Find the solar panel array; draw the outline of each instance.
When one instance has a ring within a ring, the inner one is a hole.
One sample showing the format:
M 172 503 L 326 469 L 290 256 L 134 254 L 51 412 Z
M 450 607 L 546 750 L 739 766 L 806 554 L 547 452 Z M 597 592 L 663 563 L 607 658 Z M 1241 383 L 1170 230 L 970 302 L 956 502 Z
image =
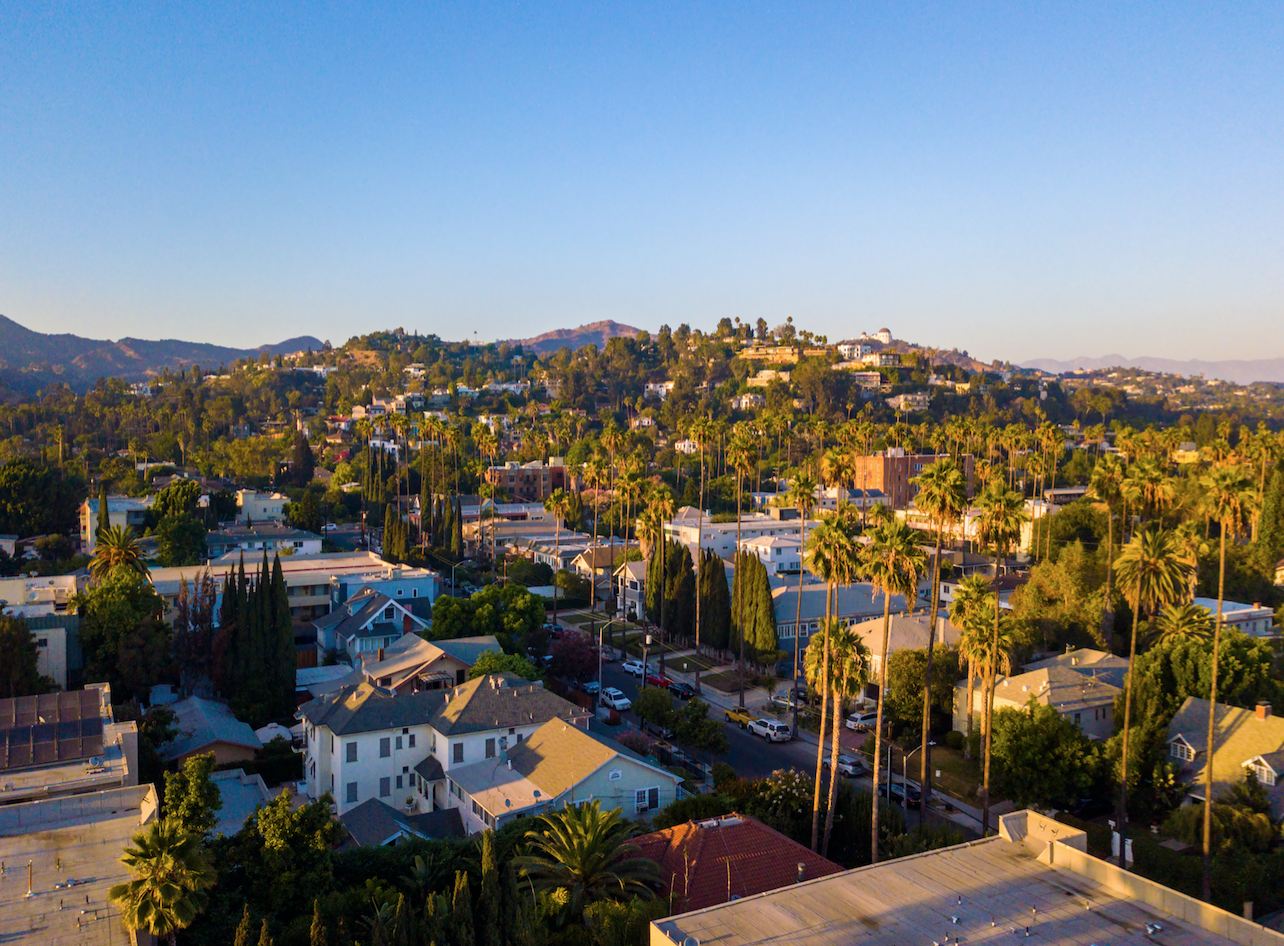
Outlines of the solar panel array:
M 55 763 L 76 761 L 102 755 L 104 722 L 101 714 L 99 690 L 92 689 L 7 699 L 0 700 L 0 772 Z

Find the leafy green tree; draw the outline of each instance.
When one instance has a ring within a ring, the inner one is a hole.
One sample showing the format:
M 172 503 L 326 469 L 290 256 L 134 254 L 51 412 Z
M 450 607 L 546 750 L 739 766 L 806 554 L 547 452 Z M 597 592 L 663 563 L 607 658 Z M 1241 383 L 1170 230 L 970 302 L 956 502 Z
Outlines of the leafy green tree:
M 206 536 L 208 531 L 200 518 L 186 514 L 164 516 L 158 523 L 156 531 L 158 547 L 158 557 L 161 563 L 167 566 L 185 566 L 202 564 L 207 558 Z
M 655 899 L 655 886 L 660 880 L 658 867 L 652 861 L 637 856 L 627 843 L 636 828 L 623 817 L 619 809 L 603 813 L 599 799 L 590 802 L 541 816 L 539 826 L 527 832 L 525 837 L 532 853 L 515 857 L 514 864 L 537 891 L 567 890 L 568 898 L 564 908 L 567 915 L 579 918 L 589 904 L 603 900 Z
M 469 670 L 469 679 L 474 679 L 487 674 L 508 672 L 530 681 L 542 680 L 543 676 L 531 661 L 517 654 L 505 654 L 499 651 L 491 650 L 482 653 Z
M 923 708 L 922 694 L 926 685 L 927 653 L 925 649 L 895 651 L 888 659 L 888 708 L 892 717 L 913 731 L 921 731 Z M 932 675 L 930 705 L 934 712 L 950 716 L 953 711 L 955 682 L 962 677 L 957 650 L 937 649 L 932 653 Z
M 158 492 L 152 507 L 151 514 L 158 521 L 170 516 L 183 516 L 194 517 L 198 515 L 199 502 L 202 492 L 200 485 L 193 480 L 178 479 Z
M 994 716 L 993 751 L 1001 793 L 1019 807 L 1066 807 L 1082 798 L 1089 797 L 1098 775 L 1100 757 L 1097 749 L 1077 725 L 1061 717 L 1055 708 L 1041 704 L 1032 699 L 1026 709 L 1001 708 Z
M 633 702 L 633 710 L 639 719 L 661 726 L 669 725 L 673 712 L 673 698 L 667 689 L 657 686 L 651 686 L 640 690 Z
M 0 616 L 0 698 L 10 698 L 50 692 L 56 688 L 56 682 L 38 672 L 38 649 L 35 638 L 23 619 L 10 616 Z
M 132 846 L 126 849 L 121 861 L 133 874 L 133 879 L 109 888 L 108 897 L 119 906 L 125 926 L 132 931 L 144 931 L 175 944 L 178 931 L 191 925 L 205 905 L 208 890 L 215 884 L 215 874 L 206 857 L 197 835 L 187 832 L 176 822 L 164 819 L 152 822 L 147 829 L 133 836 Z
M 646 946 L 650 923 L 669 914 L 669 905 L 662 901 L 649 902 L 634 899 L 623 902 L 599 901 L 591 904 L 584 910 L 584 919 L 593 940 L 594 946 Z
M 164 797 L 165 817 L 176 822 L 185 831 L 205 840 L 209 839 L 217 822 L 217 812 L 223 807 L 220 790 L 211 777 L 215 764 L 215 755 L 211 753 L 187 757 L 178 772 L 166 772 Z
M 79 498 L 71 481 L 60 479 L 56 471 L 38 465 L 28 459 L 16 459 L 0 465 L 0 533 L 24 536 L 43 534 L 70 534 L 77 529 L 77 509 Z
M 439 640 L 491 634 L 496 635 L 505 649 L 511 652 L 520 649 L 516 644 L 541 627 L 545 619 L 543 599 L 518 585 L 488 585 L 467 599 L 443 596 L 434 601 L 432 616 L 432 638 Z
M 234 886 L 228 893 L 243 896 L 260 914 L 295 915 L 302 913 L 313 900 L 328 893 L 333 887 L 333 849 L 342 838 L 342 828 L 334 818 L 329 794 L 294 810 L 288 792 L 282 791 L 274 800 L 257 808 L 241 831 L 232 839 L 223 859 L 236 867 L 226 881 Z
M 709 706 L 698 698 L 692 698 L 672 714 L 669 724 L 674 731 L 676 739 L 685 747 L 711 755 L 725 754 L 729 748 L 729 742 L 724 727 L 715 719 L 709 717 Z
M 291 524 L 300 529 L 317 534 L 322 532 L 324 524 L 324 517 L 320 502 L 315 492 L 308 490 L 303 493 L 298 502 L 286 504 L 284 512 Z
M 305 487 L 312 481 L 315 469 L 315 458 L 311 447 L 302 431 L 296 431 L 292 443 L 290 477 L 296 486 Z
M 77 601 L 81 618 L 81 643 L 86 680 L 107 680 L 121 699 L 144 695 L 150 687 L 161 680 L 171 665 L 170 627 L 162 618 L 164 603 L 147 580 L 132 570 L 118 569 L 88 589 Z

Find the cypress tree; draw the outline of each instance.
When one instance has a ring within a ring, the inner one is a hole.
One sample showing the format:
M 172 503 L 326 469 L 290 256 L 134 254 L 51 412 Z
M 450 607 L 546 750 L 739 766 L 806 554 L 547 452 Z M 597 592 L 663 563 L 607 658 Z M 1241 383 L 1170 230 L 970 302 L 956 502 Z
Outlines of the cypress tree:
M 463 871 L 457 871 L 451 904 L 450 924 L 454 946 L 475 946 L 472 903 L 467 874 Z
M 463 541 L 462 528 L 463 521 L 461 500 L 456 496 L 451 535 L 451 555 L 457 559 L 462 557 L 464 545 Z
M 683 543 L 671 541 L 666 556 L 667 575 L 666 586 L 667 591 L 666 618 L 668 625 L 665 630 L 684 641 L 690 639 L 693 631 L 694 612 L 695 576 L 689 551 Z
M 251 923 L 248 904 L 243 905 L 243 913 L 234 935 L 234 946 L 251 946 Z
M 754 561 L 756 565 L 753 589 L 752 608 L 754 618 L 753 635 L 749 640 L 756 653 L 761 656 L 778 650 L 777 644 L 774 602 L 768 574 L 765 565 L 754 556 Z
M 454 505 L 443 498 L 443 520 L 439 546 L 444 548 L 449 544 L 453 531 Z
M 1264 495 L 1261 508 L 1257 542 L 1258 552 L 1257 557 L 1267 577 L 1274 580 L 1274 567 L 1284 553 L 1284 475 L 1278 469 L 1273 472 Z
M 101 483 L 98 504 L 97 527 L 97 533 L 101 533 L 109 528 L 109 509 L 107 487 L 105 483 Z
M 502 933 L 500 920 L 502 908 L 500 893 L 499 871 L 497 861 L 493 830 L 488 830 L 483 834 L 481 858 L 481 885 L 475 914 L 476 920 L 477 946 L 506 946 Z
M 273 946 L 273 940 L 270 935 L 268 921 L 265 917 L 261 924 L 260 936 L 258 942 L 258 946 Z
M 426 537 L 431 534 L 432 499 L 429 486 L 426 467 L 427 450 L 425 446 L 419 453 L 420 465 L 420 530 L 419 539 L 421 544 L 428 544 Z
M 274 614 L 275 634 L 277 642 L 278 668 L 275 703 L 280 714 L 289 713 L 294 704 L 295 676 L 297 661 L 293 627 L 287 588 L 279 555 L 274 557 L 271 582 L 271 593 Z
M 319 908 L 319 899 L 314 899 L 314 911 L 310 931 L 310 939 L 309 946 L 328 946 L 328 939 L 326 929 L 321 916 Z
M 396 537 L 396 516 L 392 504 L 386 504 L 384 509 L 382 553 L 384 558 L 395 563 L 396 559 L 396 551 L 395 547 Z
M 701 643 L 719 650 L 726 650 L 730 643 L 730 624 L 731 616 L 730 595 L 723 561 L 713 549 L 706 549 L 701 553 L 704 557 L 701 569 L 702 596 L 701 601 Z

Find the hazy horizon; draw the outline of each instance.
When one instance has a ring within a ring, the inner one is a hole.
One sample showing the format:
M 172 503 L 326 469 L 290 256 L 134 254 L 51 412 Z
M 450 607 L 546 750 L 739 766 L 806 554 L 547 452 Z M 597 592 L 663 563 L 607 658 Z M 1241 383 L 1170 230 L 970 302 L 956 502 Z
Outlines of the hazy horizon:
M 1216 360 L 1284 357 L 1282 128 L 1284 9 L 1276 5 L 1038 8 L 805 5 L 460 8 L 395 11 L 237 9 L 214 6 L 50 8 L 21 3 L 0 7 L 0 312 L 31 329 L 101 338 L 176 338 L 246 348 L 305 334 L 332 341 L 395 326 L 450 338 L 518 338 L 606 319 L 653 329 L 663 323 L 711 329 L 721 317 L 794 323 L 835 339 L 888 325 L 899 338 L 1016 362 L 1135 352 L 1131 357 Z

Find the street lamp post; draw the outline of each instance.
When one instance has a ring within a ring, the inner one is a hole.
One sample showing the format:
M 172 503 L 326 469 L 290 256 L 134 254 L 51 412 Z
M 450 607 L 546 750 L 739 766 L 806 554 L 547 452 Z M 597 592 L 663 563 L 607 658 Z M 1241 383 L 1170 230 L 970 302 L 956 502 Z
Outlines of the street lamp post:
M 904 804 L 908 812 L 908 764 L 914 753 L 922 749 L 923 745 L 918 745 L 903 757 L 903 769 L 902 778 L 904 790 Z M 921 797 L 920 802 L 920 827 L 924 822 L 924 808 L 927 803 L 926 797 Z M 927 746 L 935 746 L 935 741 L 928 741 Z M 890 786 L 889 788 L 889 801 L 890 799 Z
M 600 707 L 600 702 L 603 680 L 602 682 L 603 659 L 602 655 L 603 639 L 603 633 L 610 625 L 621 622 L 613 620 L 603 624 L 597 631 L 599 644 L 598 675 L 597 674 L 598 687 L 598 691 L 595 697 L 595 710 Z

